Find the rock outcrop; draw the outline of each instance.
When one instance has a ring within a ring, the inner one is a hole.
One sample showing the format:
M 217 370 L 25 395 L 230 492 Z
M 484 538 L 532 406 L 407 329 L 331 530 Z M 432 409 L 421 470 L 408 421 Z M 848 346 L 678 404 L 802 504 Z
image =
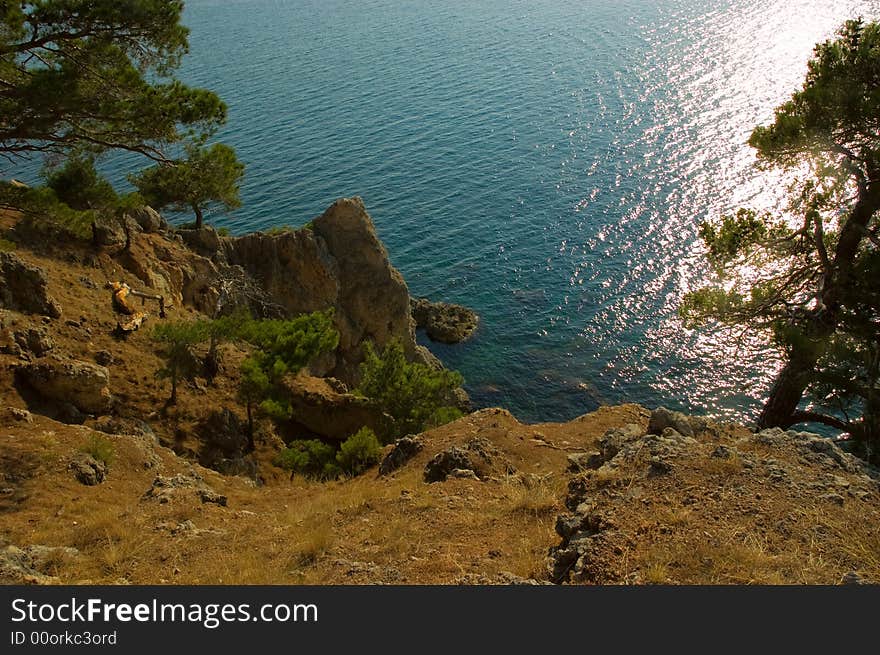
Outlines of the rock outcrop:
M 411 315 L 408 288 L 400 273 L 390 263 L 388 255 L 360 198 L 339 199 L 305 228 L 270 234 L 258 232 L 239 237 L 222 237 L 210 226 L 197 230 L 180 230 L 170 236 L 138 233 L 129 251 L 114 255 L 145 286 L 165 295 L 172 304 L 186 304 L 211 316 L 229 313 L 244 306 L 260 317 L 273 318 L 331 309 L 341 339 L 336 352 L 313 365 L 311 373 L 322 376 L 331 375 L 350 385 L 357 383 L 364 342 L 371 341 L 380 349 L 392 339 L 400 339 L 408 359 L 427 363 L 434 358 L 416 346 L 414 322 Z
M 377 434 L 385 434 L 389 429 L 393 420 L 367 399 L 335 389 L 327 379 L 303 375 L 285 379 L 284 384 L 291 405 L 293 420 L 310 432 L 330 440 L 343 441 L 354 434 L 362 427 L 367 427 Z
M 469 338 L 477 328 L 478 322 L 477 314 L 464 306 L 441 302 L 432 302 L 425 298 L 415 298 L 410 300 L 412 315 L 417 327 L 425 329 L 426 334 L 431 340 L 448 344 L 459 343 Z
M 53 359 L 44 359 L 19 367 L 18 372 L 25 382 L 44 398 L 63 403 L 71 403 L 76 409 L 89 414 L 104 414 L 112 407 L 112 397 L 108 387 L 109 375 L 107 368 L 99 365 L 77 360 Z
M 371 341 L 381 348 L 392 339 L 399 338 L 409 359 L 418 358 L 406 284 L 399 272 L 390 264 L 388 255 L 360 198 L 337 200 L 307 228 L 274 234 L 255 233 L 243 237 L 221 239 L 226 262 L 240 266 L 264 288 L 272 301 L 282 306 L 291 314 L 332 309 L 336 326 L 340 333 L 340 342 L 335 358 L 326 371 L 312 371 L 332 375 L 350 384 L 358 379 L 358 367 L 363 359 L 363 342 Z
M 61 316 L 61 308 L 55 300 L 48 295 L 46 273 L 38 267 L 26 263 L 13 253 L 0 252 L 0 307 L 57 318 Z

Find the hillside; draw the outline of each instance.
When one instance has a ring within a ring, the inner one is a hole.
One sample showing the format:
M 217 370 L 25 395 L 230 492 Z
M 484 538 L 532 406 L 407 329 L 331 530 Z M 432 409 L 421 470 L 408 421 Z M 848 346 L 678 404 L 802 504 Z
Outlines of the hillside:
M 828 440 L 800 433 L 762 432 L 630 405 L 606 407 L 567 423 L 524 425 L 504 409 L 483 409 L 385 450 L 389 463 L 354 478 L 324 483 L 295 477 L 271 463 L 284 441 L 301 435 L 337 439 L 345 418 L 363 410 L 350 399 L 364 340 L 402 339 L 409 358 L 432 362 L 432 355 L 416 345 L 407 286 L 390 262 L 360 201 L 342 199 L 306 228 L 236 238 L 219 237 L 213 230 L 174 231 L 153 213 L 140 214 L 131 226 L 131 248 L 114 226 L 104 226 L 97 246 L 28 231 L 19 216 L 4 214 L 0 228 L 16 249 L 3 255 L 0 325 L 0 578 L 3 582 L 149 584 L 280 584 L 707 583 L 711 584 L 880 582 L 880 488 L 877 474 Z M 163 365 L 148 328 L 160 321 L 210 316 L 221 306 L 244 306 L 266 317 L 332 308 L 341 339 L 337 352 L 314 363 L 296 388 L 301 420 L 280 430 L 262 430 L 255 453 L 243 453 L 237 366 L 247 352 L 233 343 L 221 346 L 221 372 L 211 385 L 201 378 L 181 388 L 177 406 L 165 406 L 169 385 L 154 374 Z M 154 302 L 147 300 L 145 326 L 121 338 L 108 282 L 121 282 L 166 299 L 167 319 L 160 319 Z M 98 471 L 80 450 L 108 450 L 109 466 Z

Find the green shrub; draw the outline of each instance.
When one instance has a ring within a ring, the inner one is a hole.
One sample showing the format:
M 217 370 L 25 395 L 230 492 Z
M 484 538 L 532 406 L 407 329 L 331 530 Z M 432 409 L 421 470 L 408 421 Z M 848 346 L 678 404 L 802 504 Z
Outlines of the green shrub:
M 217 229 L 217 234 L 222 237 L 229 237 L 231 234 L 229 229 L 225 227 L 221 227 Z
M 343 472 L 349 475 L 358 475 L 380 460 L 382 451 L 382 447 L 375 433 L 369 427 L 363 427 L 356 433 L 343 442 L 339 450 L 336 454 L 336 460 Z
M 47 187 L 53 191 L 57 199 L 72 209 L 80 211 L 95 209 L 103 209 L 116 206 L 118 198 L 111 184 L 96 171 L 93 156 L 71 156 L 61 167 L 44 169 L 43 173 Z
M 279 452 L 275 459 L 275 464 L 280 467 L 313 479 L 326 480 L 335 479 L 340 475 L 341 471 L 336 461 L 336 452 L 335 448 L 319 440 L 297 440 L 290 443 L 288 447 Z
M 86 444 L 81 447 L 79 451 L 91 455 L 94 459 L 104 463 L 108 467 L 112 462 L 114 458 L 114 447 L 111 441 L 97 433 L 93 433 Z
M 0 237 L 0 252 L 6 252 L 15 250 L 17 246 L 14 242 L 8 240 Z
M 407 361 L 401 342 L 395 339 L 388 343 L 381 355 L 377 354 L 371 344 L 365 344 L 365 360 L 361 366 L 361 382 L 355 392 L 376 402 L 396 421 L 392 434 L 383 435 L 385 443 L 409 433 L 417 433 L 461 416 L 453 407 L 448 406 L 453 390 L 461 386 L 463 379 L 459 373 L 443 369 L 437 370 L 424 364 Z

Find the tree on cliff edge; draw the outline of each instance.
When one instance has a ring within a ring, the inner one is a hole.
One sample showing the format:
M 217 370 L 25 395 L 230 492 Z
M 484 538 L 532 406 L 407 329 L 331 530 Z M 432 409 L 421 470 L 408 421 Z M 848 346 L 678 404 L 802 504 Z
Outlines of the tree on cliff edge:
M 223 144 L 215 144 L 209 148 L 187 147 L 187 158 L 175 162 L 161 163 L 129 177 L 147 203 L 159 210 L 169 205 L 176 210 L 192 210 L 196 218 L 195 228 L 201 228 L 204 220 L 203 213 L 207 205 L 217 203 L 228 209 L 233 209 L 241 205 L 239 194 L 239 184 L 245 168 L 237 159 L 233 149 Z
M 170 76 L 188 49 L 188 30 L 180 24 L 183 0 L 40 0 L 16 2 L 0 1 L 0 154 L 10 160 L 30 152 L 66 154 L 72 150 L 102 151 L 116 149 L 137 152 L 155 161 L 167 161 L 164 147 L 187 140 L 200 141 L 214 132 L 226 119 L 226 107 L 215 94 L 207 90 L 190 88 Z
M 794 226 L 744 208 L 717 225 L 703 224 L 701 231 L 710 259 L 719 274 L 719 283 L 688 294 L 681 312 L 693 321 L 715 320 L 725 324 L 767 329 L 784 355 L 784 365 L 777 376 L 757 423 L 760 428 L 818 422 L 849 431 L 870 449 L 880 442 L 880 390 L 877 379 L 880 366 L 880 171 L 880 25 L 852 19 L 839 32 L 837 38 L 817 45 L 802 88 L 776 110 L 774 123 L 756 128 L 749 139 L 763 164 L 794 171 L 799 175 L 790 195 L 790 211 L 797 220 Z M 808 390 L 824 410 L 799 408 Z

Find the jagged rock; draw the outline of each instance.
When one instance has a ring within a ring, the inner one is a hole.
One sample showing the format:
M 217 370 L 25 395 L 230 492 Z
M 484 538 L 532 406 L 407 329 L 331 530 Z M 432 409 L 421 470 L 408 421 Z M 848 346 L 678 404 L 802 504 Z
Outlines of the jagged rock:
M 660 435 L 667 428 L 671 428 L 682 435 L 689 437 L 694 437 L 694 430 L 688 417 L 682 413 L 669 410 L 663 407 L 659 407 L 652 412 L 648 427 L 648 433 Z
M 197 473 L 192 472 L 188 475 L 180 474 L 170 477 L 159 475 L 155 478 L 150 489 L 143 495 L 142 500 L 157 500 L 160 504 L 168 503 L 178 495 L 194 493 L 203 503 L 213 503 L 226 507 L 227 497 L 212 490 Z
M 109 351 L 105 350 L 100 350 L 102 351 L 97 351 L 94 355 L 95 362 L 99 365 L 104 366 L 108 366 L 112 364 L 114 360 L 113 355 Z
M 423 443 L 419 437 L 410 435 L 398 439 L 391 450 L 382 461 L 378 471 L 379 475 L 387 475 L 403 466 L 423 449 Z
M 425 468 L 424 475 L 424 480 L 428 483 L 445 481 L 454 470 L 469 470 L 473 471 L 474 464 L 470 460 L 468 452 L 461 448 L 454 446 L 447 450 L 439 453 L 429 461 Z
M 47 290 L 48 284 L 44 271 L 21 260 L 17 255 L 7 252 L 0 252 L 0 307 L 57 318 L 61 316 L 61 309 L 57 302 L 49 296 Z
M 87 486 L 94 486 L 103 482 L 107 474 L 107 467 L 105 463 L 96 459 L 87 453 L 77 453 L 68 466 L 78 481 Z
M 310 432 L 330 440 L 343 441 L 363 427 L 367 427 L 379 435 L 387 433 L 393 420 L 369 399 L 347 393 L 340 393 L 323 378 L 301 374 L 297 376 L 286 378 L 283 383 L 292 411 L 293 420 Z
M 168 229 L 168 225 L 164 218 L 152 207 L 146 206 L 144 207 L 128 211 L 128 216 L 146 233 L 154 233 Z
M 48 574 L 52 568 L 65 559 L 79 556 L 79 550 L 69 547 L 52 547 L 40 545 L 33 545 L 21 548 L 12 545 L 8 545 L 0 550 L 0 579 L 3 583 L 24 584 L 56 584 L 59 578 Z
M 42 357 L 55 347 L 55 342 L 49 334 L 46 326 L 41 326 L 36 328 L 31 327 L 18 331 L 14 332 L 14 339 L 20 350 L 31 354 L 37 357 Z
M 615 428 L 607 431 L 599 440 L 600 454 L 603 461 L 608 461 L 615 457 L 620 450 L 627 444 L 639 439 L 644 436 L 645 432 L 641 426 L 636 424 L 629 424 L 621 428 Z
M 216 504 L 224 507 L 227 506 L 227 497 L 210 489 L 205 488 L 200 490 L 197 492 L 202 503 L 207 503 Z
M 30 386 L 41 395 L 52 400 L 72 403 L 77 409 L 90 414 L 104 414 L 112 407 L 112 397 L 109 390 L 109 373 L 105 367 L 77 360 L 50 360 L 36 362 L 19 367 L 18 372 Z
M 464 306 L 441 302 L 432 302 L 425 298 L 411 299 L 411 311 L 417 327 L 425 329 L 427 335 L 431 340 L 449 344 L 459 343 L 469 338 L 477 328 L 478 322 L 477 314 Z
M 313 222 L 311 229 L 292 230 L 277 234 L 256 233 L 236 238 L 222 239 L 222 246 L 228 263 L 240 266 L 263 286 L 271 299 L 292 315 L 333 308 L 335 325 L 341 334 L 335 360 L 325 372 L 351 385 L 357 382 L 363 354 L 363 342 L 369 339 L 380 349 L 393 338 L 401 339 L 407 358 L 414 359 L 416 348 L 413 320 L 410 313 L 408 289 L 400 273 L 390 264 L 387 252 L 380 240 L 360 198 L 339 199 Z
M 120 246 L 126 244 L 126 236 L 125 229 L 121 223 L 114 219 L 109 219 L 99 218 L 92 223 L 92 238 L 95 245 L 101 247 L 107 247 Z
M 142 437 L 147 441 L 158 445 L 158 439 L 150 424 L 138 418 L 104 417 L 96 421 L 92 426 L 95 430 L 108 434 L 119 435 L 130 435 Z
M 480 481 L 480 479 L 472 469 L 468 468 L 464 469 L 455 468 L 448 474 L 448 478 L 466 479 L 470 479 Z
M 33 416 L 29 411 L 22 409 L 11 407 L 7 407 L 4 413 L 4 418 L 8 418 L 15 422 L 21 422 L 30 424 L 34 422 Z

